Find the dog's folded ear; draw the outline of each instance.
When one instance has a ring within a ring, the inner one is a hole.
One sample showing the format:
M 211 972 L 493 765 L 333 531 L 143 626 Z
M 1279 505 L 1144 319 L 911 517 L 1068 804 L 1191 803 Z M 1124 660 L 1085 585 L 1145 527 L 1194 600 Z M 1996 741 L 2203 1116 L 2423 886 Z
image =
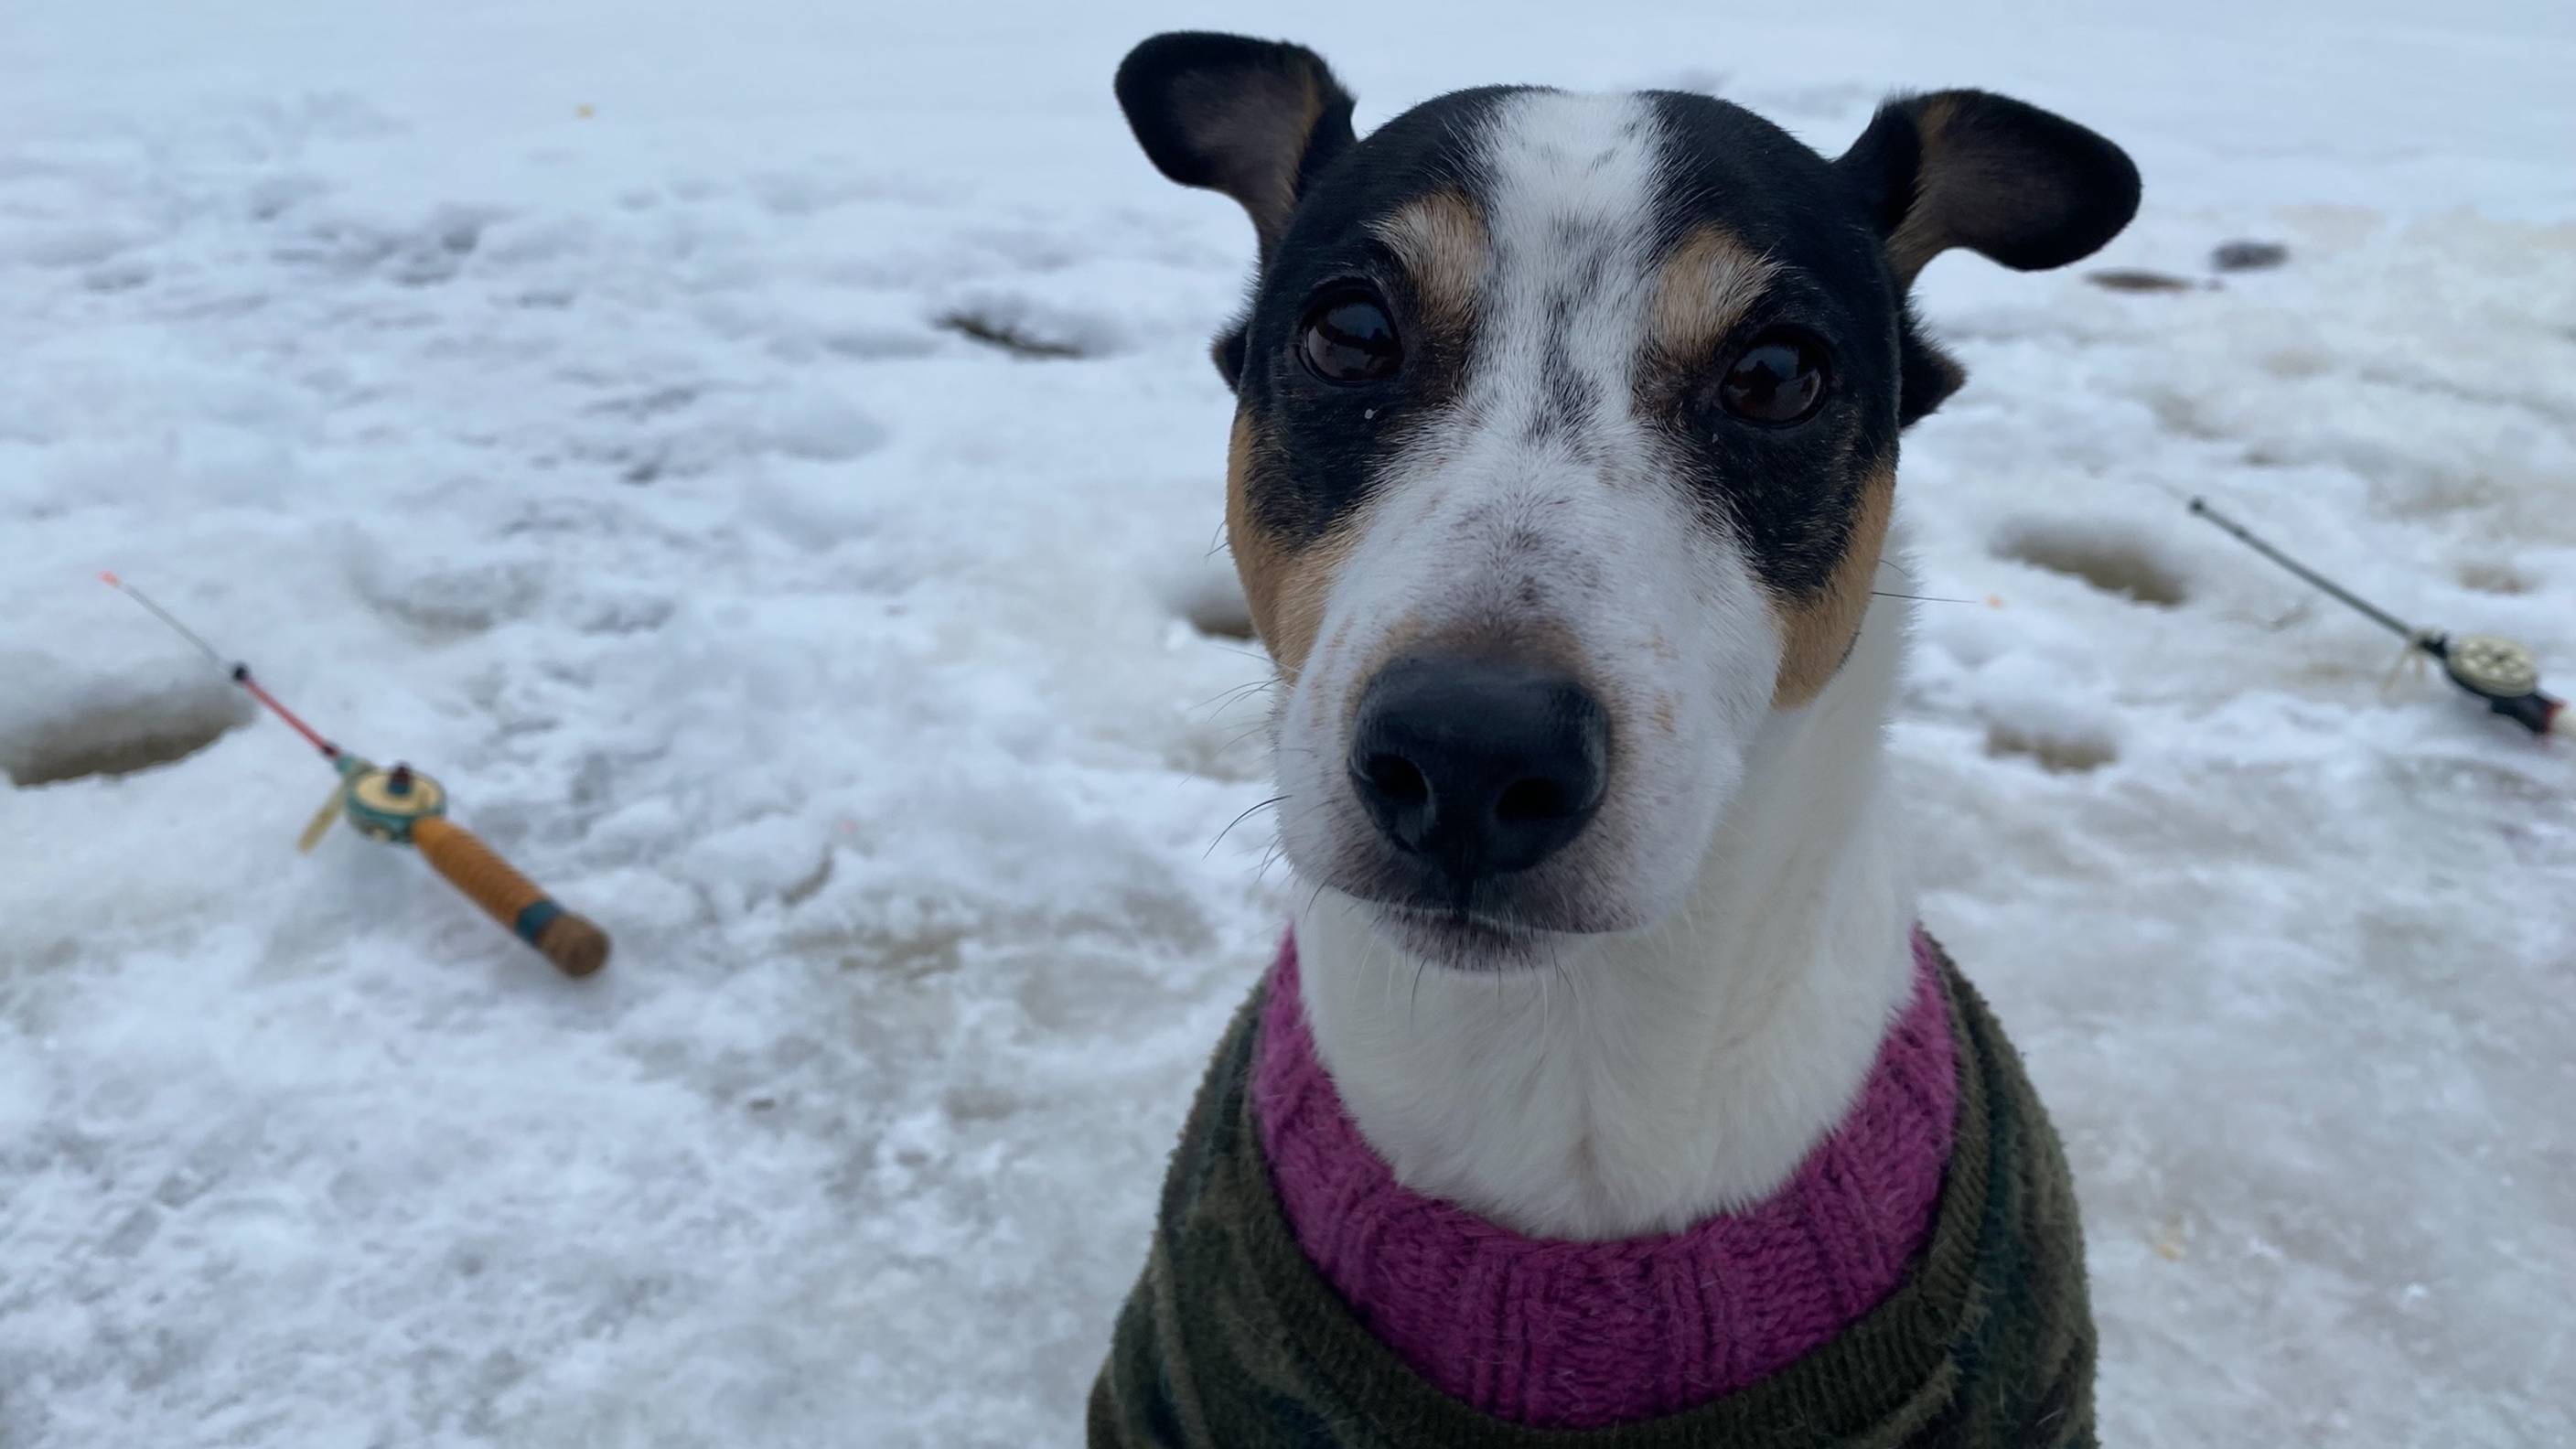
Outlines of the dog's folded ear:
M 2023 102 L 1977 90 L 1954 90 L 1897 99 L 1882 107 L 1862 136 L 1833 164 L 1876 216 L 1898 286 L 1909 287 L 1926 262 L 1951 247 L 1966 247 L 2016 270 L 2036 270 L 2064 265 L 2093 253 L 2126 226 L 2140 202 L 2140 176 L 2125 151 L 2091 130 Z
M 2017 270 L 2062 266 L 2095 252 L 2129 223 L 2139 203 L 2140 179 L 2131 159 L 2114 143 L 2071 121 L 2013 99 L 1976 90 L 1953 90 L 1896 99 L 1881 108 L 1861 137 L 1833 164 L 1875 219 L 1890 270 L 1902 292 L 1933 257 L 1963 246 Z M 1965 375 L 1953 359 L 1923 336 L 1908 304 L 1901 329 L 1900 425 L 1910 425 L 1929 413 L 1960 386 Z
M 1299 46 L 1212 33 L 1177 32 L 1158 35 L 1139 44 L 1120 65 L 1115 82 L 1116 97 L 1148 157 L 1163 174 L 1182 185 L 1219 191 L 1241 204 L 1255 225 L 1264 264 L 1291 217 L 1307 180 L 1353 142 L 1351 99 L 1316 53 Z

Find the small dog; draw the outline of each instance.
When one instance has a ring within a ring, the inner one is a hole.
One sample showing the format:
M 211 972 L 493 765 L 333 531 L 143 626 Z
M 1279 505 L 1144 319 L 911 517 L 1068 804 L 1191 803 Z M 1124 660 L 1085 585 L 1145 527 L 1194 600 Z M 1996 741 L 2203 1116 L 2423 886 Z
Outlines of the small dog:
M 1129 54 L 1115 90 L 1146 155 L 1169 179 L 1230 195 L 1253 220 L 1260 264 L 1248 311 L 1213 348 L 1236 399 L 1225 518 L 1254 621 L 1280 675 L 1273 734 L 1284 851 L 1301 885 L 1289 946 L 1221 1048 L 1172 1165 L 1151 1256 L 1090 1403 L 1094 1446 L 2089 1445 L 2093 1342 L 2071 1186 L 2056 1138 L 1992 1017 L 1917 926 L 1880 766 L 1905 618 L 1873 582 L 1890 550 L 1899 435 L 1964 380 L 1913 317 L 1908 289 L 1932 257 L 1959 246 L 2024 271 L 2082 259 L 2128 224 L 2140 187 L 2127 155 L 2091 130 L 2009 98 L 1963 89 L 1894 100 L 1832 161 L 1740 107 L 1702 95 L 1479 88 L 1425 102 L 1359 139 L 1350 97 L 1311 50 L 1223 35 L 1162 34 Z

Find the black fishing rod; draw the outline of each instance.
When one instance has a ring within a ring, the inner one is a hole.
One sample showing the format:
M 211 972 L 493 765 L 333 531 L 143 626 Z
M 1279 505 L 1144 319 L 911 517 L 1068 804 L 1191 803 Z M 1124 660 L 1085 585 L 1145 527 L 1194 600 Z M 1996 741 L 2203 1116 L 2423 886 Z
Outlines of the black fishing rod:
M 2489 708 L 2539 736 L 2551 733 L 2576 734 L 2576 717 L 2567 712 L 2563 701 L 2541 691 L 2535 655 L 2517 641 L 2484 635 L 2456 635 L 2412 626 L 2303 565 L 2195 496 L 2188 500 L 2189 511 L 2213 523 L 2286 570 L 2404 639 L 2409 647 L 2433 658 L 2457 687 L 2486 702 Z

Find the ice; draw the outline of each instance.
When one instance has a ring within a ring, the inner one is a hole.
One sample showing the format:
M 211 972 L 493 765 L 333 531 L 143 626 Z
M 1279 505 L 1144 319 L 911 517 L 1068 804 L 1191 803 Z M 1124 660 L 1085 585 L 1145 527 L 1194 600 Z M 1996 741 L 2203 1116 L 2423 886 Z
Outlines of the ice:
M 1228 406 L 1205 346 L 1239 300 L 1252 238 L 1229 203 L 1164 184 L 1126 136 L 1107 81 L 1127 45 L 1176 24 L 1294 34 L 1335 60 L 1368 123 L 1462 84 L 1715 85 L 1831 151 L 1891 88 L 1976 83 L 2070 111 L 2134 150 L 2148 209 L 2101 259 L 2037 277 L 1954 256 L 1925 273 L 1921 307 L 1972 380 L 1905 443 L 1910 555 L 1880 586 L 1925 596 L 1894 754 L 1923 845 L 1924 917 L 1994 999 L 2066 1134 L 2088 1222 L 2106 1443 L 2535 1446 L 2576 1443 L 2576 1055 L 2576 764 L 2395 664 L 2398 645 L 2181 511 L 2195 492 L 2417 622 L 2523 638 L 2576 690 L 2576 45 L 2562 0 L 2439 13 L 2387 0 L 2142 7 L 1864 6 L 1741 14 L 1635 0 L 1477 18 L 1328 1 L 1305 9 L 757 4 L 112 7 L 16 0 L 0 37 L 0 835 L 0 1441 L 15 1449 L 142 1445 L 1070 1445 L 1189 1090 L 1285 916 L 1263 800 L 1263 668 L 1218 544 Z M 110 567 L 152 592 L 348 745 L 439 773 L 464 821 L 619 940 L 602 977 L 567 983 L 407 857 L 338 832 L 307 860 L 291 847 L 329 774 L 180 641 L 91 579 Z M 2215 274 L 2212 250 L 2242 238 L 2287 246 L 2280 268 Z M 2083 274 L 2117 266 L 2189 279 L 2184 291 L 2109 292 Z

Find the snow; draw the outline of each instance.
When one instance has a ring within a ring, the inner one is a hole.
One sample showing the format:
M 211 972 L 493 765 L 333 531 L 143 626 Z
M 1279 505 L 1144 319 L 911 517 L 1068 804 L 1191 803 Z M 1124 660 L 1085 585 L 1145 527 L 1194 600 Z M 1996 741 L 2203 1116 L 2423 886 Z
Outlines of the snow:
M 16 0 L 0 29 L 0 397 L 0 1039 L 0 1444 L 1064 1445 L 1144 1241 L 1160 1167 L 1207 1051 L 1283 918 L 1263 799 L 1261 666 L 1216 540 L 1227 407 L 1203 348 L 1239 291 L 1250 237 L 1226 202 L 1168 188 L 1132 149 L 1106 85 L 1126 45 L 1175 23 L 1292 32 L 1335 59 L 1372 122 L 1436 90 L 1500 79 L 1714 86 L 1834 149 L 1889 87 L 1977 83 L 2066 109 L 2129 145 L 2149 177 L 2148 211 L 2099 263 L 2203 278 L 2210 248 L 2239 237 L 2287 242 L 2286 266 L 2158 294 L 1942 260 L 1922 298 L 1973 379 L 1905 450 L 1918 592 L 1918 651 L 1894 750 L 1924 841 L 1925 917 L 1997 1002 L 2065 1132 L 2089 1222 L 2107 1443 L 2553 1445 L 2574 1442 L 2576 766 L 2425 679 L 2382 686 L 2394 644 L 2181 511 L 2195 491 L 2414 619 L 2523 638 L 2576 687 L 2576 14 L 2552 0 L 2434 12 L 2381 0 L 2139 8 L 1857 5 L 1747 17 L 1625 0 L 1478 21 L 1332 1 L 1287 14 L 1121 2 L 1088 7 L 560 4 L 114 6 Z M 88 579 L 109 566 L 156 595 L 339 739 L 440 773 L 467 823 L 618 937 L 604 976 L 564 982 L 403 855 L 338 833 L 308 860 L 290 845 L 328 776 L 157 623 Z M 959 316 L 1082 356 L 1023 359 L 959 334 Z

